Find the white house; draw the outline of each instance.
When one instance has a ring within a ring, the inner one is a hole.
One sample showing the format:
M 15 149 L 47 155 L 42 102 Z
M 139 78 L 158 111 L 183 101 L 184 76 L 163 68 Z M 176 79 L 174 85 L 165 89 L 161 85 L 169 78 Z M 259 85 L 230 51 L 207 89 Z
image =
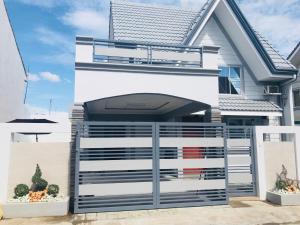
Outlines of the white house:
M 294 103 L 294 112 L 295 122 L 296 124 L 300 124 L 300 81 L 299 76 L 297 80 L 293 85 L 293 89 Z M 288 59 L 296 68 L 300 69 L 300 41 L 288 57 Z
M 104 40 L 96 37 L 77 37 L 76 41 L 74 106 L 71 114 L 72 128 L 72 173 L 71 204 L 75 213 L 107 211 L 224 204 L 228 202 L 228 196 L 257 196 L 257 186 L 256 171 L 258 166 L 255 159 L 253 125 L 294 125 L 292 82 L 296 79 L 297 69 L 277 52 L 248 22 L 234 0 L 208 0 L 199 11 L 195 11 L 133 3 L 126 1 L 112 1 L 110 5 L 109 38 Z M 274 135 L 262 132 L 263 137 L 280 137 L 279 133 Z
M 109 35 L 109 40 L 100 40 L 95 37 L 76 37 L 75 87 L 75 102 L 74 113 L 81 112 L 81 116 L 90 121 L 162 121 L 197 122 L 222 121 L 229 125 L 288 125 L 293 124 L 293 118 L 292 91 L 290 83 L 296 76 L 297 70 L 289 61 L 285 59 L 258 33 L 250 25 L 237 5 L 234 0 L 209 0 L 200 11 L 191 11 L 175 8 L 170 8 L 133 3 L 122 1 L 112 1 L 110 10 Z M 82 105 L 84 109 L 82 114 Z
M 1 35 L 0 42 L 0 122 L 7 122 L 19 118 L 24 118 L 25 112 L 24 98 L 25 94 L 26 82 L 26 73 L 22 59 L 19 51 L 9 19 L 5 6 L 4 1 L 0 0 L 0 37 Z

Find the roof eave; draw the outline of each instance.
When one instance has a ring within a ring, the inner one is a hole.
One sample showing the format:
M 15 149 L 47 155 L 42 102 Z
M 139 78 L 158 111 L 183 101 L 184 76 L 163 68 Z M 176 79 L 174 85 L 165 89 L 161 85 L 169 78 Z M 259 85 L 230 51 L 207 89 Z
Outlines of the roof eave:
M 279 69 L 275 66 L 267 52 L 258 39 L 254 31 L 247 20 L 234 0 L 226 0 L 228 4 L 239 21 L 241 25 L 247 34 L 259 53 L 272 74 L 277 75 L 293 75 L 297 74 L 298 70 L 296 69 Z
M 300 41 L 299 41 L 295 48 L 293 50 L 289 55 L 287 58 L 289 60 L 291 60 L 296 53 L 300 51 Z

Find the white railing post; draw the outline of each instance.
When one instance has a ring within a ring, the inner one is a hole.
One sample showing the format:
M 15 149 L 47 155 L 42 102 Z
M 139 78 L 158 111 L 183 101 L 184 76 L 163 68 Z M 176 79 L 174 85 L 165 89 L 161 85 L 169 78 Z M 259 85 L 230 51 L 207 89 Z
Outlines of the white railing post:
M 219 47 L 213 46 L 203 46 L 202 49 L 202 67 L 205 69 L 218 69 L 218 55 Z

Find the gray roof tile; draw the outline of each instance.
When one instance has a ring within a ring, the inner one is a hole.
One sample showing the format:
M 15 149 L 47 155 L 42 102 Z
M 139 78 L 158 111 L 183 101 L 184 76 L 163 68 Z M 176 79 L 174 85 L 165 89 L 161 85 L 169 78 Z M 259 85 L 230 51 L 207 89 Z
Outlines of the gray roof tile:
M 190 35 L 197 24 L 205 14 L 205 11 L 210 7 L 208 7 L 212 0 L 208 0 L 204 5 L 200 11 L 185 10 L 183 9 L 149 5 L 119 0 L 113 0 L 111 3 L 111 10 L 113 33 L 113 39 L 117 40 L 138 41 L 151 43 L 172 44 L 183 44 L 186 39 Z M 292 70 L 296 69 L 293 65 L 276 51 L 268 42 L 265 38 L 255 31 L 255 35 L 256 35 L 272 61 L 276 69 Z
M 263 100 L 256 100 L 246 99 L 240 96 L 234 96 L 220 95 L 219 98 L 219 106 L 221 111 L 246 111 L 267 112 L 281 112 L 282 110 L 279 106 L 271 102 Z
M 198 12 L 173 8 L 160 7 L 122 1 L 112 1 L 111 5 L 113 32 L 114 30 L 113 36 L 115 40 L 121 40 L 136 41 L 160 43 L 171 44 L 181 44 L 188 31 L 198 16 Z
M 271 44 L 260 34 L 256 31 L 254 31 L 260 42 L 263 46 L 266 51 L 270 57 L 274 65 L 277 69 L 296 69 L 292 64 L 281 55 L 280 54 L 277 50 L 275 50 Z

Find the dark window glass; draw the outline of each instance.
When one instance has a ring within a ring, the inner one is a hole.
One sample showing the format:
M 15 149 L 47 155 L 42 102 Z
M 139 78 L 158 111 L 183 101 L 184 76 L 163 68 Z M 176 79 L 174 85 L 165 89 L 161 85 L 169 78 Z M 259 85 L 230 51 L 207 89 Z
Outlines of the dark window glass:
M 241 92 L 241 85 L 240 72 L 240 68 L 238 67 L 219 67 L 220 71 L 221 69 L 219 76 L 219 93 L 226 94 L 240 94 Z

